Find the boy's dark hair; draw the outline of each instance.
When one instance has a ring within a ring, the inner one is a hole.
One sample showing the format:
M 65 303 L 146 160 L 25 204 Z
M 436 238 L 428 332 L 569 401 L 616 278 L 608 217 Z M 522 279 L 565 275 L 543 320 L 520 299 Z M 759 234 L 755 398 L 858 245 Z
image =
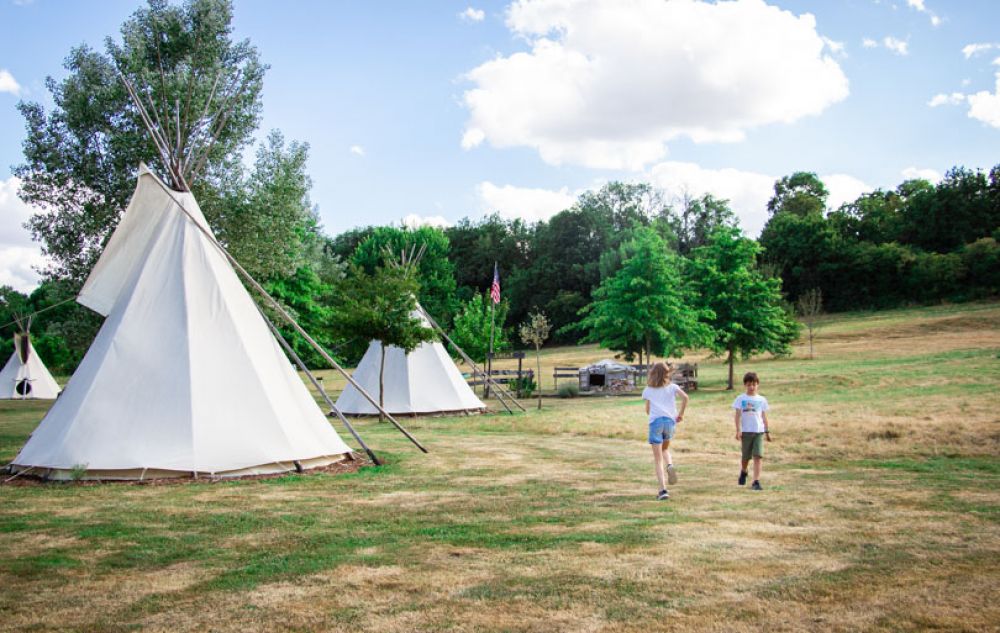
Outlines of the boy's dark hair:
M 755 372 L 747 372 L 743 378 L 743 384 L 753 383 L 758 384 L 760 383 L 758 376 Z

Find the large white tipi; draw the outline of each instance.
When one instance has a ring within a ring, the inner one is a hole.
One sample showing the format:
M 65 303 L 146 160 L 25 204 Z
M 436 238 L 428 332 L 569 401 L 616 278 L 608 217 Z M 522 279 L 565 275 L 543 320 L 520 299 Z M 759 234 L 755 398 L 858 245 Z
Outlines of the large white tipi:
M 85 478 L 139 479 L 144 477 L 261 474 L 314 467 L 338 461 L 350 453 L 287 360 L 265 321 L 216 243 L 205 232 L 209 228 L 192 194 L 172 191 L 143 165 L 131 203 L 78 297 L 80 303 L 108 317 L 72 379 L 11 465 L 14 470 L 59 479 L 85 471 Z
M 56 399 L 61 389 L 39 357 L 31 343 L 29 333 L 25 331 L 14 335 L 15 351 L 0 372 L 0 399 Z
M 386 348 L 384 382 L 386 390 L 383 407 L 391 414 L 421 415 L 466 412 L 482 412 L 487 406 L 475 395 L 440 342 L 424 342 L 408 355 L 402 348 L 391 346 Z M 373 340 L 352 376 L 375 400 L 379 400 L 379 378 L 382 350 L 382 342 Z M 349 383 L 335 404 L 344 414 L 363 415 L 375 415 L 379 411 Z M 426 327 L 432 327 L 419 308 L 411 315 L 423 321 Z

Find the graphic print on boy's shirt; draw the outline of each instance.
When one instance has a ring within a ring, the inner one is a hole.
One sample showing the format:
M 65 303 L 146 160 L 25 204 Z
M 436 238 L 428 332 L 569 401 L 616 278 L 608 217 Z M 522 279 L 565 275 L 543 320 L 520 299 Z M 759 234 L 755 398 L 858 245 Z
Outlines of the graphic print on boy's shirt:
M 742 394 L 736 398 L 733 404 L 733 408 L 741 412 L 741 432 L 760 433 L 765 431 L 762 415 L 769 408 L 766 398 L 758 395 L 752 396 L 746 394 Z

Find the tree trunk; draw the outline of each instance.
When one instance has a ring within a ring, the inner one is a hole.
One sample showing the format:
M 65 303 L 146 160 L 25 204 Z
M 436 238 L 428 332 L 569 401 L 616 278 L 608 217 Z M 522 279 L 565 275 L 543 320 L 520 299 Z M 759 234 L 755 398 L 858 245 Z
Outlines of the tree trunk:
M 808 326 L 809 332 L 809 350 L 810 348 L 809 357 L 811 361 L 813 358 L 813 328 L 811 324 Z
M 733 349 L 729 349 L 728 362 L 728 390 L 733 390 L 734 386 L 734 353 Z
M 384 342 L 381 346 L 380 372 L 379 377 L 379 403 L 380 407 L 379 418 L 380 422 L 385 420 L 382 410 L 384 410 L 384 367 L 386 351 Z
M 538 392 L 538 410 L 541 410 L 542 406 L 541 381 L 540 358 L 540 346 L 536 344 L 536 388 Z
M 645 348 L 645 352 L 647 364 L 649 364 L 651 359 L 651 336 L 647 331 L 646 335 Z

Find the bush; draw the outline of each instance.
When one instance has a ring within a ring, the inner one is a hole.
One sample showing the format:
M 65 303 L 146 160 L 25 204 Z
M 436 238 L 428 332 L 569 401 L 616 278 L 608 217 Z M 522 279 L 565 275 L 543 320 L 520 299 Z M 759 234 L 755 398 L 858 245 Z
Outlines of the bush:
M 576 383 L 565 383 L 559 386 L 557 394 L 561 398 L 573 398 L 578 397 L 580 392 L 579 385 Z
M 537 388 L 536 384 L 532 377 L 526 375 L 518 379 L 511 380 L 510 386 L 520 395 L 517 397 L 530 398 Z

